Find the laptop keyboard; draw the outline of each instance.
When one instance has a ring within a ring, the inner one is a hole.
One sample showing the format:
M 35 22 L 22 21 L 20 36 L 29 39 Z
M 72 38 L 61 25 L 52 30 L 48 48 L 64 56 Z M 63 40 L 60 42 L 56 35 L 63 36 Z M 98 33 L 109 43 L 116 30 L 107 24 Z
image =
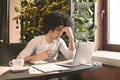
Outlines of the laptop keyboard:
M 64 61 L 56 62 L 55 64 L 63 66 L 72 66 L 72 64 L 73 60 L 66 60 Z

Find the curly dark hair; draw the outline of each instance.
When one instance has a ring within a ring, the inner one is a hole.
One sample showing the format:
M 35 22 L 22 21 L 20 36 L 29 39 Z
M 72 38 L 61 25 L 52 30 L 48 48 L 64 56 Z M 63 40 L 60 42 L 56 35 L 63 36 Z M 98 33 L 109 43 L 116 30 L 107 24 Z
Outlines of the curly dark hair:
M 59 12 L 53 11 L 55 12 L 52 12 L 48 14 L 47 14 L 44 16 L 43 17 L 42 29 L 45 35 L 46 34 L 51 30 L 54 30 L 55 29 L 61 25 L 63 25 L 65 27 L 69 27 L 70 25 L 70 28 L 73 24 L 72 23 L 71 16 L 70 18 L 69 14 L 63 12 Z

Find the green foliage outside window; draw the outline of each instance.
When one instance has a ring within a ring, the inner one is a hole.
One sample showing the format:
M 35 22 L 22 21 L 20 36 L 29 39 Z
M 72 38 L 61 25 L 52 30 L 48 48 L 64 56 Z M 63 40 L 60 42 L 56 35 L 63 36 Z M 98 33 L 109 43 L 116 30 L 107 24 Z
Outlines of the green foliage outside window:
M 79 41 L 85 42 L 90 41 L 94 41 L 94 37 L 96 26 L 94 24 L 94 15 L 95 17 L 94 13 L 95 7 L 94 9 L 95 0 L 74 0 L 74 5 L 75 3 L 74 10 L 74 16 L 73 14 L 74 22 L 74 33 L 76 42 Z

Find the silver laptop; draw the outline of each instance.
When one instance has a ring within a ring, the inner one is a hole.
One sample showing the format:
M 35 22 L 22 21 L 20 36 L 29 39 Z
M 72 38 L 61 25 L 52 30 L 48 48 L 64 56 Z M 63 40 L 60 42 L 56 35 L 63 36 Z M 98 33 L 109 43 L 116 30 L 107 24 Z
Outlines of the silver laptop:
M 58 63 L 58 65 L 67 66 L 77 66 L 82 64 L 83 65 L 90 65 L 92 54 L 94 50 L 95 46 L 95 43 L 93 42 L 86 42 L 82 43 L 78 43 L 80 44 L 78 45 L 76 53 L 73 59 L 74 60 L 63 61 Z

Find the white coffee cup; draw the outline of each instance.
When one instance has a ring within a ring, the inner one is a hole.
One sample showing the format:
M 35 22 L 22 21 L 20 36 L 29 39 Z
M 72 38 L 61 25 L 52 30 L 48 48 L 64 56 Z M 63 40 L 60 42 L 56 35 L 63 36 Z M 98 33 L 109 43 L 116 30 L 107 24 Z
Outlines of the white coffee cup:
M 13 60 L 9 62 L 10 63 L 8 64 L 16 69 L 21 69 L 24 65 L 24 60 L 22 59 L 13 59 Z

